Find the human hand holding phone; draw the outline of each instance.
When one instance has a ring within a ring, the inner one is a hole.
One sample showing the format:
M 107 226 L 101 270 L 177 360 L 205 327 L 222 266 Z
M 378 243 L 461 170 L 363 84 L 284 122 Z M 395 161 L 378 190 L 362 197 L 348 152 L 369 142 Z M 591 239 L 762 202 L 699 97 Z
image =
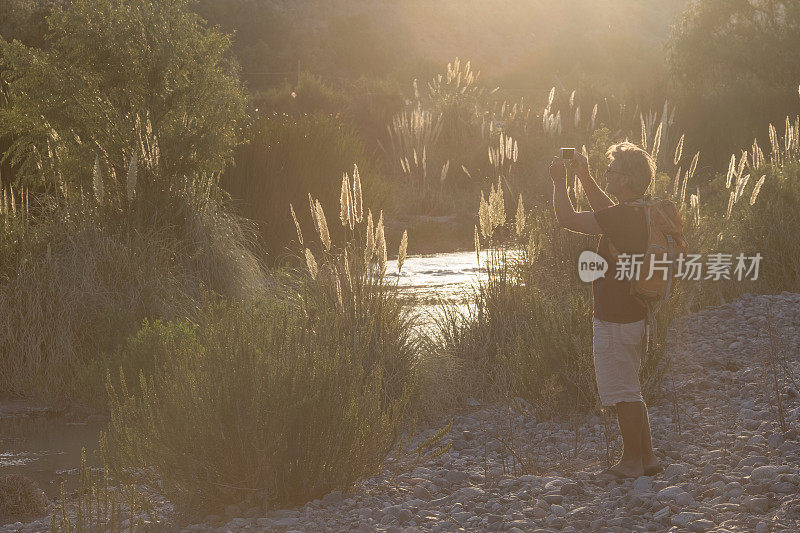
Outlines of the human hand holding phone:
M 579 179 L 583 180 L 589 177 L 589 169 L 587 157 L 581 152 L 573 149 L 572 157 L 564 161 L 571 176 L 572 175 L 577 175 Z M 563 147 L 562 151 L 566 149 Z
M 567 171 L 566 166 L 564 160 L 557 156 L 556 155 L 551 162 L 549 169 L 549 174 L 554 184 L 566 184 L 566 177 Z

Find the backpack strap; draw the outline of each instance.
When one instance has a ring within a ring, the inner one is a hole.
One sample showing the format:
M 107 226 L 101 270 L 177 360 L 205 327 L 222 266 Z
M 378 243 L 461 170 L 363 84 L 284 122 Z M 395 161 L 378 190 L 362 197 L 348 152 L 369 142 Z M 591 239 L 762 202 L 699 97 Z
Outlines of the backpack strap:
M 667 279 L 667 284 L 664 302 L 668 302 L 671 294 L 672 285 L 674 273 L 674 264 L 675 260 L 674 253 L 674 240 L 671 234 L 666 234 L 667 246 L 667 252 L 669 263 Z
M 646 302 L 647 310 L 647 315 L 645 321 L 645 354 L 649 353 L 656 348 L 658 336 L 658 327 L 657 316 L 661 302 Z
M 655 313 L 650 302 L 645 302 L 647 312 L 645 320 L 645 348 L 644 352 L 648 353 L 651 348 L 655 343 L 657 323 L 655 319 Z

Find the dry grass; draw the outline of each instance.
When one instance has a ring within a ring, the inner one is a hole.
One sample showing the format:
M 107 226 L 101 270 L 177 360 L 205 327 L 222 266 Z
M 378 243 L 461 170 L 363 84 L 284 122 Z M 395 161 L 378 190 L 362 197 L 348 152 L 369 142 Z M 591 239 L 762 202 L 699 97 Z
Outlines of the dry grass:
M 321 201 L 308 197 L 316 235 L 299 235 L 308 268 L 289 275 L 277 291 L 252 304 L 222 303 L 203 310 L 195 324 L 180 322 L 148 324 L 125 345 L 123 360 L 151 360 L 153 371 L 143 375 L 136 384 L 123 373 L 108 380 L 112 419 L 110 434 L 116 476 L 131 476 L 161 490 L 183 510 L 212 509 L 259 494 L 273 505 L 299 504 L 336 488 L 346 488 L 363 475 L 376 471 L 397 439 L 416 385 L 420 346 L 408 307 L 386 277 L 387 255 L 382 212 L 375 223 L 370 209 L 364 212 L 357 175 L 344 177 L 341 188 L 339 221 L 348 238 L 341 242 L 333 239 Z
M 21 474 L 10 474 L 0 477 L 0 523 L 11 523 L 19 521 L 28 521 L 39 517 L 47 513 L 49 503 L 45 494 L 32 480 Z
M 61 196 L 41 198 L 44 202 L 26 210 L 6 206 L 1 212 L 4 227 L 3 240 L 11 253 L 3 263 L 4 280 L 0 285 L 0 303 L 7 309 L 0 317 L 1 346 L 0 387 L 6 396 L 102 402 L 102 378 L 118 344 L 146 318 L 192 317 L 207 291 L 237 299 L 249 298 L 267 289 L 266 276 L 254 251 L 248 225 L 228 212 L 212 177 L 178 180 L 166 184 L 159 172 L 132 163 L 132 171 L 118 180 L 95 173 L 92 197 L 77 189 L 64 188 Z

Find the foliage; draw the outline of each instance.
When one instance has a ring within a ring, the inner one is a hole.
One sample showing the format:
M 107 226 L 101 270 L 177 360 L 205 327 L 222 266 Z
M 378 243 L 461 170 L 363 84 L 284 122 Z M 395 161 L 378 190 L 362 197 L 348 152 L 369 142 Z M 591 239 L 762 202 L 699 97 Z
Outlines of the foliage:
M 51 399 L 68 398 L 100 403 L 103 377 L 119 342 L 134 330 L 144 317 L 168 319 L 191 316 L 208 291 L 242 300 L 259 294 L 266 286 L 263 270 L 253 250 L 251 229 L 238 218 L 230 214 L 214 183 L 202 178 L 164 180 L 150 176 L 143 163 L 141 171 L 127 174 L 127 181 L 136 182 L 136 173 L 150 186 L 131 187 L 110 178 L 97 181 L 94 196 L 86 196 L 66 186 L 64 199 L 52 198 L 45 204 L 29 209 L 18 193 L 14 210 L 7 205 L 1 210 L 2 228 L 0 242 L 4 247 L 0 301 L 8 309 L 0 318 L 2 364 L 0 368 L 0 389 L 8 396 Z
M 779 291 L 800 292 L 800 254 L 796 253 L 800 245 L 800 236 L 795 229 L 800 227 L 800 168 L 796 163 L 769 175 L 754 205 L 746 205 L 740 219 L 739 231 L 742 243 L 740 249 L 750 257 L 759 251 L 763 257 L 759 276 L 761 292 L 773 293 Z
M 793 114 L 798 110 L 797 87 L 800 74 L 800 6 L 797 2 L 781 0 L 746 1 L 712 0 L 701 2 L 691 2 L 675 26 L 668 47 L 668 59 L 685 131 L 721 163 L 725 154 L 734 147 L 747 144 L 751 134 L 782 118 L 788 112 Z
M 346 485 L 378 466 L 394 440 L 398 418 L 402 411 L 399 403 L 381 404 L 382 373 L 366 370 L 361 362 L 361 349 L 356 345 L 339 345 L 304 324 L 304 319 L 285 304 L 269 302 L 245 307 L 223 306 L 213 309 L 192 335 L 183 328 L 155 354 L 157 372 L 140 380 L 141 393 L 129 388 L 125 379 L 108 380 L 112 421 L 108 431 L 116 464 L 127 468 L 142 467 L 153 487 L 159 479 L 168 498 L 186 510 L 200 505 L 206 510 L 241 501 L 251 493 L 264 493 L 276 504 L 298 503 Z
M 4 157 L 19 168 L 19 175 L 33 183 L 55 174 L 73 182 L 87 184 L 91 178 L 92 164 L 98 157 L 101 169 L 108 174 L 123 175 L 146 134 L 156 139 L 160 162 L 169 177 L 221 170 L 239 136 L 238 126 L 244 115 L 244 96 L 237 78 L 235 65 L 227 57 L 229 38 L 203 27 L 200 19 L 188 10 L 186 0 L 77 0 L 52 12 L 47 19 L 49 30 L 46 49 L 29 48 L 18 42 L 0 42 L 1 73 L 8 86 L 8 104 L 0 109 L 0 136 L 10 136 L 14 141 Z
M 202 16 L 228 33 L 236 32 L 233 49 L 244 67 L 243 77 L 253 89 L 267 89 L 270 72 L 296 70 L 297 63 L 331 80 L 392 76 L 404 86 L 414 77 L 426 80 L 455 55 L 472 58 L 474 64 L 480 64 L 487 82 L 507 86 L 529 97 L 548 89 L 556 78 L 565 85 L 593 92 L 593 96 L 615 94 L 622 102 L 641 101 L 646 106 L 654 105 L 664 97 L 665 73 L 662 45 L 673 19 L 686 2 L 646 0 L 632 4 L 621 0 L 598 2 L 575 0 L 532 4 L 523 0 L 514 0 L 498 4 L 472 0 L 456 3 L 447 3 L 410 0 L 400 3 L 359 0 L 298 0 L 262 3 L 252 0 L 202 0 L 198 8 Z
M 124 374 L 108 383 L 112 416 L 110 434 L 118 475 L 140 472 L 153 487 L 159 479 L 166 494 L 186 510 L 199 505 L 206 509 L 258 494 L 279 505 L 302 502 L 351 483 L 377 468 L 396 439 L 414 383 L 414 363 L 419 353 L 406 305 L 398 298 L 396 288 L 385 281 L 386 253 L 382 216 L 375 227 L 370 211 L 364 216 L 357 177 L 343 181 L 340 220 L 350 233 L 341 249 L 332 240 L 320 201 L 312 199 L 317 232 L 321 242 L 317 257 L 306 247 L 307 270 L 291 276 L 285 289 L 251 305 L 218 304 L 206 310 L 194 328 L 181 323 L 148 326 L 127 344 L 125 361 L 145 350 L 154 362 L 154 373 L 140 376 L 138 387 L 130 386 Z M 307 247 L 311 242 L 298 236 Z
M 380 169 L 352 126 L 335 118 L 321 115 L 297 116 L 270 115 L 261 117 L 253 125 L 249 143 L 238 148 L 234 165 L 225 172 L 221 180 L 222 187 L 229 192 L 243 215 L 259 223 L 262 243 L 267 251 L 277 256 L 283 252 L 296 233 L 288 209 L 290 203 L 297 207 L 306 203 L 306 195 L 310 193 L 325 205 L 333 205 L 338 199 L 338 187 L 342 173 L 352 170 L 352 165 L 356 163 L 363 178 L 364 196 L 367 202 L 374 205 L 387 205 L 385 185 L 381 182 Z M 305 210 L 297 210 L 300 226 L 307 233 L 314 228 Z M 338 228 L 333 228 L 334 239 L 340 234 Z
M 564 236 L 546 219 L 531 218 L 535 213 L 526 214 L 520 196 L 515 217 L 506 217 L 502 189 L 493 187 L 487 202 L 482 195 L 479 213 L 480 229 L 475 228 L 476 251 L 488 276 L 474 290 L 469 311 L 461 315 L 452 315 L 438 324 L 438 336 L 445 352 L 462 360 L 469 389 L 488 398 L 505 398 L 522 397 L 531 403 L 540 416 L 547 417 L 566 409 L 586 409 L 595 406 L 595 397 L 591 351 L 591 308 L 586 292 L 573 273 L 571 250 L 585 246 L 584 238 Z
M 8 41 L 18 40 L 28 46 L 40 47 L 44 44 L 47 27 L 45 19 L 55 0 L 40 1 L 34 0 L 6 0 L 0 4 L 0 37 Z
M 420 347 L 408 301 L 400 299 L 396 284 L 390 283 L 386 276 L 387 264 L 387 243 L 382 210 L 377 221 L 373 221 L 371 208 L 364 212 L 359 172 L 355 167 L 351 181 L 348 174 L 343 175 L 340 199 L 340 219 L 345 238 L 342 247 L 336 247 L 320 201 L 309 196 L 311 216 L 320 244 L 314 247 L 307 236 L 304 240 L 298 224 L 296 228 L 310 278 L 299 289 L 300 305 L 305 315 L 324 324 L 335 325 L 342 336 L 336 341 L 341 345 L 360 345 L 364 352 L 363 360 L 368 369 L 379 367 L 385 379 L 385 401 L 395 401 L 401 398 L 415 369 Z M 402 267 L 407 253 L 408 237 L 404 231 L 398 250 L 398 272 Z

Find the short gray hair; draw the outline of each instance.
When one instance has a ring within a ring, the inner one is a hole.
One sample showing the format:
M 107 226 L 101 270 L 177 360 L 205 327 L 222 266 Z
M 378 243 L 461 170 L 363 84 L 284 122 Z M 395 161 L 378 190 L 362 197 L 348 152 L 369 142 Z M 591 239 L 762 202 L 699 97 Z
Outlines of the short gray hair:
M 606 154 L 612 162 L 616 161 L 620 171 L 629 177 L 630 186 L 635 189 L 644 194 L 655 176 L 656 170 L 656 165 L 649 153 L 627 140 L 613 145 L 607 150 Z

